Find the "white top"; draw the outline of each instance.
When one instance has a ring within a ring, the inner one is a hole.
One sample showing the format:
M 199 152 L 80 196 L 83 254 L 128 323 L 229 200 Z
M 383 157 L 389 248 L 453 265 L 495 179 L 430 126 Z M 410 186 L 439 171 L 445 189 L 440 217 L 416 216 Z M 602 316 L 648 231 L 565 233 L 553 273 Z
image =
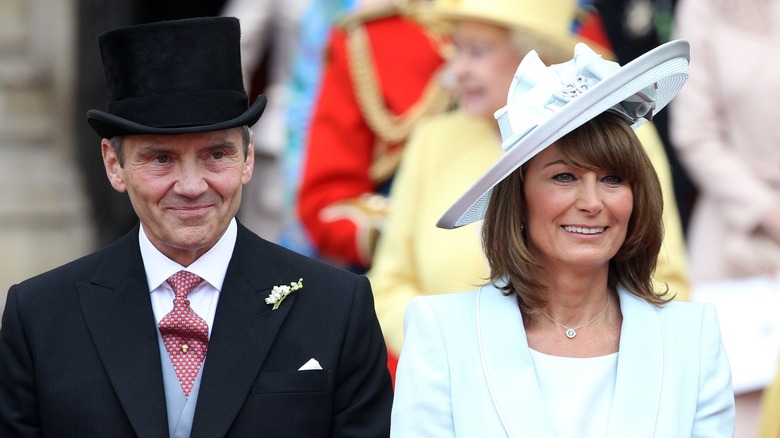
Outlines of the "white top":
M 174 292 L 166 280 L 172 275 L 181 270 L 185 270 L 202 277 L 205 281 L 188 294 L 191 308 L 208 324 L 210 337 L 219 297 L 229 263 L 235 246 L 237 235 L 236 219 L 232 219 L 225 233 L 212 248 L 187 267 L 182 266 L 161 253 L 150 241 L 146 235 L 142 225 L 139 232 L 139 239 L 140 249 L 146 273 L 155 319 L 158 325 L 160 320 L 173 309 Z
M 609 413 L 611 408 L 617 370 L 618 353 L 603 356 L 587 358 L 577 358 L 552 356 L 530 349 L 531 355 L 546 409 L 553 427 L 555 438 L 606 437 Z

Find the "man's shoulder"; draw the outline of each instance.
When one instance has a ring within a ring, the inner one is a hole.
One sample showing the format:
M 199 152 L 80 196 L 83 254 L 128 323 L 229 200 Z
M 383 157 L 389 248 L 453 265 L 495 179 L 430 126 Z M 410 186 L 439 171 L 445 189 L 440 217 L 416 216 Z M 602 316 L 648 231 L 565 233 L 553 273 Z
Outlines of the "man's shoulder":
M 66 307 L 77 299 L 79 284 L 92 284 L 107 276 L 112 276 L 111 272 L 100 273 L 101 269 L 106 267 L 106 260 L 112 259 L 117 263 L 129 263 L 128 257 L 112 257 L 113 247 L 109 246 L 98 250 L 46 271 L 23 280 L 11 286 L 20 307 L 34 308 L 40 310 Z
M 404 18 L 404 10 L 399 4 L 392 3 L 366 7 L 361 7 L 349 13 L 336 23 L 337 28 L 348 29 L 360 26 L 372 26 L 387 20 L 394 21 Z
M 264 239 L 241 226 L 242 230 L 239 234 L 239 245 L 234 256 L 243 258 L 238 263 L 246 268 L 250 269 L 253 264 L 263 263 L 272 265 L 276 271 L 284 275 L 298 276 L 295 280 L 305 275 L 322 279 L 329 284 L 337 283 L 342 285 L 346 282 L 353 283 L 363 276 L 354 273 L 327 263 L 299 253 Z
M 262 288 L 267 287 L 269 277 L 264 276 L 262 272 L 268 273 L 271 277 L 276 279 L 274 285 L 283 285 L 300 282 L 301 291 L 296 293 L 295 307 L 298 315 L 307 318 L 314 317 L 338 320 L 351 318 L 350 313 L 343 310 L 356 307 L 364 311 L 369 308 L 373 309 L 373 295 L 369 281 L 366 277 L 301 254 L 258 237 L 247 243 L 251 246 L 256 246 L 254 256 L 247 257 L 251 252 L 238 253 L 234 255 L 243 259 L 234 261 L 238 272 L 250 283 Z M 260 264 L 268 265 L 260 268 Z
M 64 288 L 68 287 L 76 282 L 89 280 L 107 259 L 113 259 L 118 263 L 126 264 L 131 261 L 128 257 L 118 257 L 117 255 L 128 250 L 122 247 L 127 243 L 118 241 L 99 249 L 46 271 L 21 281 L 18 285 L 24 288 L 37 288 L 54 284 Z
M 431 47 L 418 47 L 421 38 L 439 37 L 439 33 L 424 20 L 420 20 L 417 5 L 404 4 L 400 5 L 395 3 L 394 4 L 360 8 L 347 15 L 336 23 L 335 30 L 347 34 L 351 33 L 356 30 L 364 31 L 369 39 L 375 43 L 379 40 L 388 40 L 400 47 L 404 47 L 404 52 L 419 50 L 430 51 Z M 419 43 L 416 45 L 407 43 Z
M 108 277 L 120 275 L 122 271 L 126 270 L 134 263 L 140 263 L 141 261 L 136 228 L 134 232 L 132 231 L 116 241 L 106 246 L 42 273 L 29 278 L 17 284 L 17 287 L 23 290 L 52 289 L 64 289 L 74 287 L 77 282 L 88 282 L 98 273 Z M 138 254 L 137 259 L 133 259 L 132 254 Z M 58 288 L 51 288 L 55 284 Z

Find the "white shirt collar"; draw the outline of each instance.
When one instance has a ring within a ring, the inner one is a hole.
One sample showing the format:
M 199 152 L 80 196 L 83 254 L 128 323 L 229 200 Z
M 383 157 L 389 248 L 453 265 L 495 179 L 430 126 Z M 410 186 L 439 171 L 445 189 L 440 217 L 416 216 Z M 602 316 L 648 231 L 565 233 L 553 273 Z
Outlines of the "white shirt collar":
M 150 292 L 155 290 L 173 274 L 184 269 L 197 275 L 213 286 L 216 290 L 221 291 L 228 265 L 231 259 L 237 238 L 237 227 L 235 217 L 230 222 L 228 227 L 223 235 L 214 246 L 187 267 L 182 266 L 161 253 L 151 242 L 147 237 L 142 224 L 139 231 L 139 242 L 141 254 L 144 265 Z

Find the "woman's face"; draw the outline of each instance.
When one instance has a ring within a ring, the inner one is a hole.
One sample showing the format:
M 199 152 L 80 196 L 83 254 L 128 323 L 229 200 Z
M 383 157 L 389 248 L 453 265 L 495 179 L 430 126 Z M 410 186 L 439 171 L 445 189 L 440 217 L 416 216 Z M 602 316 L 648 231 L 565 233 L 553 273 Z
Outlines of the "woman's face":
M 577 168 L 566 164 L 557 145 L 553 144 L 529 161 L 525 172 L 524 187 L 527 214 L 525 223 L 530 251 L 549 271 L 558 268 L 573 268 L 593 271 L 608 268 L 609 261 L 618 251 L 625 240 L 629 221 L 633 208 L 633 194 L 629 182 L 607 171 L 594 171 Z
M 454 45 L 456 50 L 450 66 L 455 80 L 455 89 L 461 108 L 470 115 L 492 119 L 495 112 L 506 104 L 507 93 L 516 69 L 522 58 L 521 54 L 513 47 L 510 31 L 506 28 L 478 22 L 461 21 L 456 23 L 452 35 Z

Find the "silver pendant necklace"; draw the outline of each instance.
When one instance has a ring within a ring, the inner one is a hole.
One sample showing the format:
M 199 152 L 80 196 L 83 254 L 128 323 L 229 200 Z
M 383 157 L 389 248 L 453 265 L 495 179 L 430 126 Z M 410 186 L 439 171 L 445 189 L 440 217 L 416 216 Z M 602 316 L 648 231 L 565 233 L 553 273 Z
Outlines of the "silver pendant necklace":
M 595 316 L 589 321 L 576 327 L 568 327 L 562 324 L 554 319 L 542 310 L 541 313 L 554 323 L 562 328 L 566 330 L 565 334 L 569 339 L 573 339 L 578 333 L 575 331 L 592 323 L 600 317 L 605 313 L 610 303 L 611 293 L 608 293 L 608 298 L 605 307 Z

